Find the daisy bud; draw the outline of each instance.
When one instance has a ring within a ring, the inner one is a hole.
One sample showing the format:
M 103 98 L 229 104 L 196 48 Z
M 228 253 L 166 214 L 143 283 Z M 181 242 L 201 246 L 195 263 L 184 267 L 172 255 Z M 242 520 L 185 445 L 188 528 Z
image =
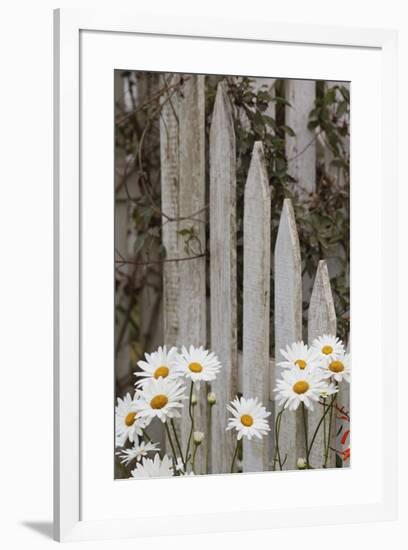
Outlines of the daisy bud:
M 216 396 L 214 392 L 209 392 L 207 396 L 207 400 L 208 404 L 212 406 L 213 405 L 216 403 Z
M 200 445 L 204 439 L 204 433 L 199 431 L 195 431 L 193 434 L 193 440 L 195 445 Z
M 300 470 L 306 469 L 307 465 L 306 461 L 305 459 L 300 457 L 297 461 L 297 468 Z
M 192 406 L 193 406 L 197 405 L 198 399 L 197 400 L 197 395 L 193 393 L 191 398 L 191 402 Z

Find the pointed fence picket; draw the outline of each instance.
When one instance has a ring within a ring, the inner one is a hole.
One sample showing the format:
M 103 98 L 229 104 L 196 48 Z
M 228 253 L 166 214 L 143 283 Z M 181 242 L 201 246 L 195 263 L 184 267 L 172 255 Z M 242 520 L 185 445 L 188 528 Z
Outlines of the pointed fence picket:
M 318 265 L 317 271 L 314 283 L 308 311 L 308 342 L 310 346 L 314 339 L 325 334 L 335 335 L 337 326 L 335 309 L 331 289 L 329 275 L 326 261 L 321 260 Z M 335 448 L 336 440 L 336 414 L 328 412 L 323 423 L 323 429 L 319 429 L 310 454 L 309 461 L 317 467 L 322 467 L 325 462 L 325 452 L 327 444 L 330 448 Z M 314 411 L 308 411 L 308 430 L 311 438 L 314 433 L 323 413 L 320 407 L 315 406 Z M 329 452 L 326 467 L 335 467 L 335 458 L 332 452 Z M 332 398 L 328 397 L 326 401 L 328 406 Z
M 274 430 L 275 414 L 280 410 L 275 406 L 273 389 L 282 371 L 278 364 L 283 359 L 280 350 L 289 344 L 302 339 L 302 280 L 300 246 L 294 211 L 290 199 L 284 199 L 274 252 L 273 273 L 274 294 L 273 327 L 270 320 L 271 248 L 271 196 L 261 141 L 255 143 L 244 193 L 243 242 L 243 333 L 242 354 L 238 349 L 237 339 L 236 218 L 236 159 L 234 125 L 225 82 L 218 85 L 212 116 L 209 143 L 209 256 L 210 262 L 208 303 L 206 293 L 206 266 L 204 257 L 164 264 L 164 319 L 165 341 L 166 345 L 201 345 L 211 348 L 222 362 L 222 370 L 211 386 L 217 397 L 217 404 L 210 409 L 205 398 L 210 386 L 201 383 L 199 403 L 195 409 L 195 428 L 208 434 L 209 446 L 205 442 L 197 456 L 198 472 L 224 473 L 229 471 L 236 437 L 226 430 L 229 415 L 224 406 L 240 392 L 245 398 L 256 397 L 272 412 L 270 419 L 271 433 L 261 441 L 243 441 L 242 471 L 259 471 L 271 469 L 275 463 Z M 163 100 L 160 131 L 163 224 L 162 234 L 168 257 L 181 258 L 194 253 L 199 255 L 206 250 L 205 146 L 204 77 L 187 75 L 180 91 Z M 306 113 L 314 100 L 314 83 L 296 81 L 288 86 L 289 99 L 295 106 L 292 113 L 288 108 L 286 123 L 295 128 L 297 138 L 287 137 L 287 152 L 296 162 L 291 165 L 292 174 L 306 191 L 314 191 L 316 155 L 314 143 L 305 147 L 313 137 L 307 129 Z M 323 260 L 318 266 L 308 313 L 308 343 L 323 333 L 336 333 L 336 322 L 327 266 Z M 298 457 L 306 457 L 303 419 L 300 407 L 296 413 L 288 412 L 283 415 L 280 430 L 280 453 L 284 469 L 295 469 Z M 315 442 L 310 460 L 320 465 L 324 444 L 320 435 Z M 183 415 L 180 432 L 185 447 L 190 425 L 187 415 Z M 317 413 L 310 413 L 307 418 L 309 434 L 313 432 L 317 419 Z M 269 336 L 273 329 L 275 336 L 275 358 L 270 357 Z M 195 235 L 191 250 L 186 250 L 185 230 Z M 330 457 L 329 466 L 335 465 Z
M 291 201 L 285 198 L 282 210 L 275 248 L 274 261 L 274 273 L 275 295 L 274 312 L 275 334 L 275 367 L 272 379 L 273 387 L 279 375 L 279 368 L 278 363 L 284 359 L 280 351 L 290 344 L 302 340 L 302 287 L 300 247 L 295 217 Z M 280 431 L 280 452 L 285 469 L 295 469 L 297 459 L 304 456 L 304 439 L 301 414 L 300 409 L 295 413 L 282 415 Z
M 235 134 L 231 108 L 224 81 L 218 85 L 210 132 L 210 277 L 211 293 L 210 297 L 211 317 L 211 349 L 218 357 L 223 367 L 216 379 L 211 385 L 211 390 L 217 394 L 218 403 L 227 403 L 232 400 L 238 389 L 237 370 L 237 307 L 236 258 L 236 161 Z M 234 451 L 235 437 L 232 432 L 226 432 L 228 416 L 226 407 L 214 406 L 211 411 L 211 422 L 212 440 L 215 444 L 211 446 L 211 472 L 216 473 L 227 473 L 230 469 L 232 455 Z
M 244 266 L 243 291 L 243 365 L 242 388 L 244 396 L 256 398 L 262 403 L 266 405 L 269 395 L 269 345 L 270 277 L 270 237 L 271 199 L 268 178 L 265 166 L 262 142 L 256 142 L 253 149 L 251 162 L 245 188 L 244 205 L 244 253 L 243 262 Z M 244 470 L 253 472 L 265 470 L 269 468 L 268 445 L 266 439 L 248 441 L 244 439 L 243 444 L 243 464 Z

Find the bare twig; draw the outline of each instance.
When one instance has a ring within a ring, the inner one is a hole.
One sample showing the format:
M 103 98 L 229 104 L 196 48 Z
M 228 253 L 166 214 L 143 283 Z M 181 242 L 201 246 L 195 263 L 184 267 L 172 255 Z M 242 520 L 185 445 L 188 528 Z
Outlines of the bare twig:
M 319 130 L 314 136 L 306 145 L 301 151 L 297 153 L 292 157 L 287 159 L 287 161 L 288 163 L 293 161 L 299 157 L 306 152 L 307 149 L 317 140 L 319 136 L 322 132 L 322 130 Z
M 154 264 L 158 264 L 172 262 L 178 262 L 192 260 L 207 256 L 206 252 L 192 256 L 190 256 L 179 258 L 166 258 L 158 260 L 141 261 L 121 260 L 115 260 L 115 263 L 123 264 L 138 265 L 140 266 Z
M 127 113 L 120 118 L 115 121 L 115 124 L 121 125 L 126 122 L 130 118 L 132 118 L 135 114 L 141 110 L 145 109 L 148 105 L 153 103 L 161 97 L 165 92 L 169 96 L 168 92 L 172 89 L 174 94 L 177 88 L 181 85 L 181 79 L 174 84 L 170 85 L 166 82 L 166 86 L 162 88 L 147 101 L 138 107 Z M 184 82 L 188 80 L 191 77 L 182 78 Z

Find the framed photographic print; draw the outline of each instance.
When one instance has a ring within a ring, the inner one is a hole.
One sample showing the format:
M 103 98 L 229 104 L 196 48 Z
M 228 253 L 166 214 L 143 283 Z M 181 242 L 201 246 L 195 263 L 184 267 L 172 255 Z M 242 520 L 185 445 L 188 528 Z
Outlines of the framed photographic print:
M 395 351 L 384 344 L 395 339 L 396 189 L 394 77 L 397 39 L 394 32 L 276 24 L 272 22 L 150 17 L 140 13 L 55 11 L 55 263 L 55 538 L 69 540 L 204 532 L 389 519 L 396 514 Z

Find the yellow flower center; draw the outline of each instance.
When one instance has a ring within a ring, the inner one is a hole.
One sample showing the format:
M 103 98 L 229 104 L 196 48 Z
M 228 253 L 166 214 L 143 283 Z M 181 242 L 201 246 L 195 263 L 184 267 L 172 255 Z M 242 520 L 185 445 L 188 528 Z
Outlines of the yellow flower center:
M 324 345 L 326 346 L 323 346 L 322 350 L 321 350 L 323 354 L 328 355 L 330 355 L 333 351 L 333 350 L 332 346 L 328 345 Z
M 299 359 L 295 361 L 295 364 L 302 370 L 306 368 L 307 364 L 303 359 Z
M 130 427 L 131 426 L 134 424 L 136 417 L 136 412 L 129 412 L 125 418 L 125 422 L 126 426 Z
M 169 368 L 167 367 L 168 366 L 162 365 L 156 369 L 154 373 L 154 378 L 157 379 L 160 377 L 165 378 L 167 377 L 169 373 Z
M 245 414 L 241 416 L 241 423 L 246 427 L 251 427 L 254 421 L 252 416 L 247 414 Z
M 293 391 L 298 394 L 303 394 L 308 391 L 309 387 L 310 387 L 307 381 L 302 380 L 298 380 L 293 386 Z
M 196 362 L 193 362 L 189 364 L 189 369 L 194 373 L 200 373 L 203 369 L 202 365 L 201 364 Z
M 337 360 L 332 362 L 329 365 L 329 370 L 335 373 L 339 373 L 343 371 L 344 371 L 344 364 L 340 361 Z
M 154 396 L 151 401 L 150 404 L 153 410 L 154 409 L 161 409 L 168 403 L 168 399 L 166 395 L 162 394 L 157 394 L 159 395 Z

